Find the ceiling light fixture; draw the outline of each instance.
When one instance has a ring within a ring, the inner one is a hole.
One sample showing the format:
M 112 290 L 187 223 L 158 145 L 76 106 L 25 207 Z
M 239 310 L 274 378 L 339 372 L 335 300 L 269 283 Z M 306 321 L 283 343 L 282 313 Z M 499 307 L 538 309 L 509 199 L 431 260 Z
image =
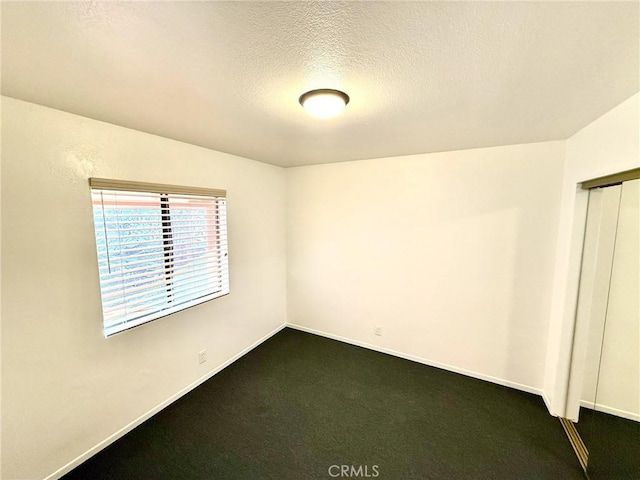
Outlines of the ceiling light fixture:
M 333 117 L 341 113 L 350 100 L 349 96 L 344 92 L 332 89 L 317 89 L 302 94 L 299 98 L 299 102 L 307 112 L 316 117 L 321 119 L 325 119 Z

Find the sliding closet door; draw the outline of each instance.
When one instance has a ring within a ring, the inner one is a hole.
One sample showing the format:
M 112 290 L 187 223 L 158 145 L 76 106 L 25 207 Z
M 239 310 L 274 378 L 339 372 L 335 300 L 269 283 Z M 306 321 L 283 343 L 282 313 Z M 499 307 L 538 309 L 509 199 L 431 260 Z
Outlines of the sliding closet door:
M 589 199 L 581 273 L 573 351 L 572 366 L 567 404 L 567 417 L 575 422 L 586 420 L 584 416 L 595 406 L 595 397 L 607 308 L 621 192 L 621 185 L 616 185 L 608 188 L 594 189 L 589 192 Z M 591 428 L 579 428 L 580 434 L 586 442 Z
M 595 390 L 593 407 L 595 411 L 590 441 L 587 446 L 589 450 L 588 472 L 592 480 L 619 479 L 640 479 L 640 180 L 633 180 L 622 184 L 606 311 Z

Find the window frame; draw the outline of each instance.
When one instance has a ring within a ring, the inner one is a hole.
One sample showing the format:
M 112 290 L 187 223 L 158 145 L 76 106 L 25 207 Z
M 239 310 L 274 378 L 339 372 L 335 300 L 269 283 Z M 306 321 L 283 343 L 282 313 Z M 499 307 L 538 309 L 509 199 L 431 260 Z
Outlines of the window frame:
M 93 178 L 89 178 L 94 232 L 101 298 L 103 334 L 108 337 L 230 294 L 226 210 L 226 190 Z M 153 255 L 146 264 L 151 264 L 156 277 L 163 274 L 166 287 L 166 297 L 157 294 L 164 288 L 158 278 L 148 286 L 140 287 L 133 283 L 131 277 L 142 276 L 144 266 L 126 271 L 121 236 L 122 232 L 154 237 L 152 241 L 144 240 L 144 244 L 157 250 L 156 240 L 161 239 L 162 255 Z M 131 194 L 128 200 L 133 211 L 137 206 L 142 210 L 145 201 L 154 210 L 158 199 L 159 227 L 129 229 L 116 225 L 117 238 L 109 236 L 104 206 L 110 202 L 104 200 L 104 193 L 113 194 L 118 208 L 122 208 L 127 204 L 117 204 L 117 198 Z M 197 241 L 204 244 L 204 250 L 196 254 L 191 251 L 191 246 L 183 247 L 186 253 L 175 254 L 174 235 L 186 235 L 183 240 L 194 240 L 196 234 L 180 230 L 183 226 L 174 227 L 173 222 L 182 222 L 186 218 L 190 218 L 187 227 L 201 228 L 206 234 L 197 236 Z M 110 242 L 118 248 L 120 264 L 119 271 L 112 272 L 109 256 Z M 204 210 L 204 219 L 194 220 L 188 212 L 190 200 Z M 128 301 L 143 312 L 135 316 L 136 309 L 127 313 Z M 122 289 L 115 294 L 116 302 L 110 304 L 114 285 Z M 140 291 L 152 297 L 154 301 L 141 299 Z M 108 264 L 108 274 L 100 265 L 106 260 Z M 131 299 L 132 289 L 136 294 L 136 303 Z M 175 297 L 176 289 L 181 289 L 181 296 Z M 101 210 L 101 218 L 96 214 L 98 205 Z M 182 280 L 175 280 L 180 273 Z M 152 232 L 139 234 L 142 230 Z M 140 199 L 132 200 L 137 194 Z M 177 298 L 181 300 L 172 305 Z M 211 208 L 213 213 L 206 213 Z

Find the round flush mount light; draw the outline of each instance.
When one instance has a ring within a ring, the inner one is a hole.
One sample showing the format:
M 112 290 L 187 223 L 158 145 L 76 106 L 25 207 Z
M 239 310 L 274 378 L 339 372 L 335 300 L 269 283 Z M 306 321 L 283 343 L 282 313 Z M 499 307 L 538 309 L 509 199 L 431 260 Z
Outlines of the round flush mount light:
M 300 96 L 299 102 L 308 113 L 318 118 L 325 119 L 333 117 L 341 113 L 350 100 L 348 95 L 342 91 L 331 89 L 318 89 L 307 92 Z

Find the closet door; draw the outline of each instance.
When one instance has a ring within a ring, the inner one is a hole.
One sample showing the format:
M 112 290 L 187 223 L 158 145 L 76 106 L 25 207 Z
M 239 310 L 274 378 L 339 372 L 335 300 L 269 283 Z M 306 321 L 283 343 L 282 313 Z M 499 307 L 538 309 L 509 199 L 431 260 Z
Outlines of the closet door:
M 590 190 L 582 262 L 572 360 L 572 366 L 568 396 L 566 417 L 579 424 L 578 429 L 583 441 L 587 442 L 590 429 L 582 425 L 585 415 L 595 407 L 595 397 L 610 283 L 621 193 L 621 185 Z
M 614 247 L 604 323 L 601 338 L 594 337 L 601 342 L 596 383 L 584 392 L 589 401 L 593 390 L 593 423 L 588 443 L 589 457 L 587 472 L 592 480 L 619 479 L 640 479 L 640 179 L 622 183 Z

